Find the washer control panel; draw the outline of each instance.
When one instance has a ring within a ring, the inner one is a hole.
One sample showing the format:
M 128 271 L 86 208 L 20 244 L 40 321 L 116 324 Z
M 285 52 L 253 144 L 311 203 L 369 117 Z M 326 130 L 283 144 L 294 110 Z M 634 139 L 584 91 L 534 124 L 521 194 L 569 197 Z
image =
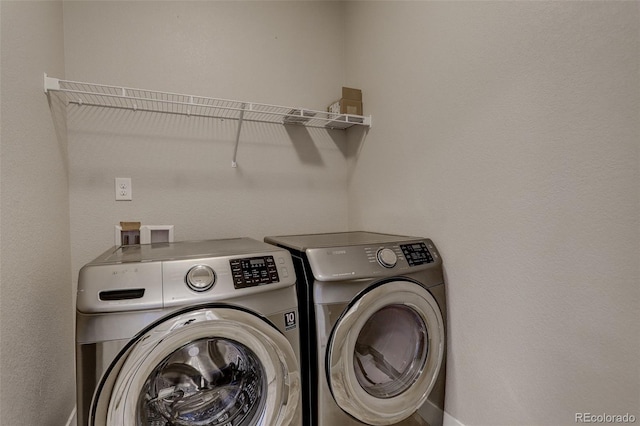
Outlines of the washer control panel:
M 273 256 L 261 256 L 257 257 L 234 259 L 230 260 L 231 271 L 233 279 L 234 287 L 238 289 L 279 282 L 279 276 Z

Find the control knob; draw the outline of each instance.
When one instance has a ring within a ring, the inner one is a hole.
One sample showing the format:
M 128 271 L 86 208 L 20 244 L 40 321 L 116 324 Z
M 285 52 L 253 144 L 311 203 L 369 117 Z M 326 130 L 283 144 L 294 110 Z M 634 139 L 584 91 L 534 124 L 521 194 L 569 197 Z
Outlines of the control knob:
M 396 264 L 398 259 L 396 253 L 391 249 L 387 248 L 383 248 L 378 251 L 376 256 L 378 263 L 382 266 L 386 268 L 393 268 Z
M 198 292 L 202 292 L 208 290 L 214 285 L 216 280 L 216 276 L 214 270 L 210 267 L 206 265 L 196 265 L 189 270 L 186 276 L 186 284 L 193 290 Z

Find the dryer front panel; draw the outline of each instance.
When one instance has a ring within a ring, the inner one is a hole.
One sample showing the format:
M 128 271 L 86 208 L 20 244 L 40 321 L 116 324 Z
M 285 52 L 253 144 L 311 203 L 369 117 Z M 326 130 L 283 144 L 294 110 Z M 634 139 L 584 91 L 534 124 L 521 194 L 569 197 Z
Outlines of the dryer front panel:
M 91 425 L 183 426 L 212 425 L 245 426 L 295 424 L 300 396 L 300 374 L 294 350 L 281 332 L 263 318 L 245 310 L 228 307 L 210 306 L 193 309 L 187 309 L 163 319 L 139 334 L 114 362 L 97 391 L 91 413 Z
M 444 322 L 438 305 L 431 293 L 418 283 L 404 278 L 397 278 L 371 286 L 357 296 L 342 314 L 333 328 L 327 347 L 325 368 L 330 391 L 337 405 L 352 417 L 363 423 L 373 425 L 388 425 L 397 423 L 411 416 L 427 399 L 435 383 L 442 365 L 445 345 L 445 335 Z

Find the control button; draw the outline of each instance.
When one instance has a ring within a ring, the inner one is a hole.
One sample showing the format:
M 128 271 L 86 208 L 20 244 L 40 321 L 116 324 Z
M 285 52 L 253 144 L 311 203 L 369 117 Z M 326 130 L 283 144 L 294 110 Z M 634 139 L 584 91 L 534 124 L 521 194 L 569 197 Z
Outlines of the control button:
M 284 267 L 281 269 L 283 277 L 286 278 L 289 276 L 288 273 L 288 269 L 285 267 Z
M 281 264 L 285 264 L 285 259 L 281 257 L 278 258 L 278 263 Z
M 206 265 L 196 265 L 189 270 L 186 276 L 186 283 L 192 290 L 196 291 L 201 292 L 205 291 L 209 289 L 214 285 L 216 280 L 216 276 L 214 270 L 210 267 Z
M 392 268 L 396 265 L 397 261 L 397 256 L 395 252 L 391 249 L 387 248 L 382 249 L 378 250 L 376 258 L 377 256 L 378 263 L 382 266 L 386 268 Z

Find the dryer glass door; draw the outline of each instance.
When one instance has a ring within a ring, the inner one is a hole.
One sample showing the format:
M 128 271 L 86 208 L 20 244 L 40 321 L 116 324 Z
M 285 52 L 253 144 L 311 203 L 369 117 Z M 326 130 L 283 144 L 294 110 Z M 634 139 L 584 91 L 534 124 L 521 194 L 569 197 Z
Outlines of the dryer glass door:
M 134 343 L 127 348 L 115 362 L 111 380 L 106 380 L 94 405 L 95 410 L 91 417 L 95 425 L 180 426 L 212 425 L 244 426 L 289 424 L 296 414 L 300 389 L 299 371 L 294 352 L 286 338 L 273 326 L 264 319 L 251 313 L 233 308 L 210 307 L 184 311 L 164 319 L 137 336 Z
M 377 284 L 362 293 L 353 301 L 337 321 L 329 341 L 326 357 L 326 370 L 330 389 L 337 404 L 354 418 L 371 425 L 387 425 L 401 421 L 413 414 L 427 399 L 436 381 L 442 362 L 445 343 L 444 323 L 437 303 L 431 294 L 418 283 L 404 279 Z

